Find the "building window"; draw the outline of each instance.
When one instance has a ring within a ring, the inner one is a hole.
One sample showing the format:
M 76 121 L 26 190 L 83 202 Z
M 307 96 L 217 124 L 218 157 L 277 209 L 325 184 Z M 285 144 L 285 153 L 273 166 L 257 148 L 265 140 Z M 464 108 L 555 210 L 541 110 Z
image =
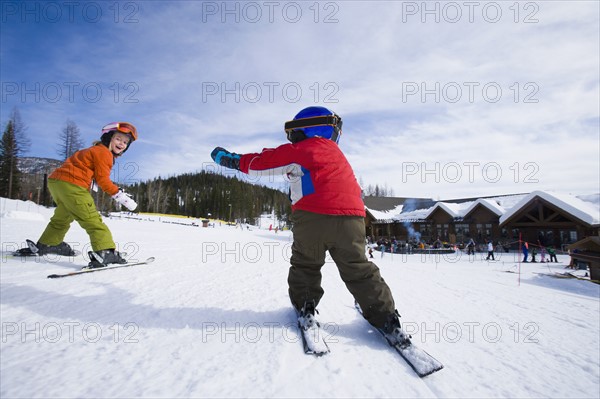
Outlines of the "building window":
M 558 233 L 560 233 L 560 240 L 563 245 L 572 243 L 577 241 L 577 231 L 573 230 L 568 231 L 564 230 L 562 230 Z
M 437 231 L 436 232 L 438 237 L 443 240 L 447 240 L 448 238 L 448 224 L 437 224 L 436 227 Z
M 422 224 L 420 227 L 421 235 L 421 239 L 424 241 L 426 241 L 430 239 L 431 237 L 431 232 L 429 224 Z
M 486 238 L 490 238 L 492 233 L 492 224 L 490 223 L 486 224 L 485 225 L 485 236 Z
M 547 230 L 545 236 L 545 245 L 554 245 L 554 234 L 553 230 Z
M 479 223 L 477 223 L 476 226 L 477 236 L 477 240 L 480 241 L 483 239 L 484 228 L 483 224 Z
M 570 243 L 573 243 L 577 241 L 577 232 L 572 230 L 572 231 L 568 232 L 570 233 Z
M 455 229 L 457 241 L 458 242 L 464 241 L 470 237 L 469 230 L 469 224 L 461 223 L 456 223 L 455 225 Z

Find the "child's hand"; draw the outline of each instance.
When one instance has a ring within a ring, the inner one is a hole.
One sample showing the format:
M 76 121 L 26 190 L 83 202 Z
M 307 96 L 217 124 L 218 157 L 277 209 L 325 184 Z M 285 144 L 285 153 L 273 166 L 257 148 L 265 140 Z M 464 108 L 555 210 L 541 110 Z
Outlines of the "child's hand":
M 218 164 L 227 168 L 239 170 L 240 155 L 235 153 L 231 153 L 223 148 L 221 147 L 216 147 L 211 153 L 212 159 Z
M 114 195 L 112 197 L 115 201 L 126 207 L 128 210 L 133 211 L 137 208 L 137 203 L 133 200 L 132 196 L 121 189 L 119 189 L 119 191 Z

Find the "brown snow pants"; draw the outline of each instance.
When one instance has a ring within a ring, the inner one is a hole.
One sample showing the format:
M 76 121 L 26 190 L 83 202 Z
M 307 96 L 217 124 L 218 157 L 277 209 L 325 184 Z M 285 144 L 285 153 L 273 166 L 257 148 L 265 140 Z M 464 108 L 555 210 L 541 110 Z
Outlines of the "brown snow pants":
M 326 250 L 330 253 L 331 257 L 337 266 L 341 277 L 350 292 L 359 304 L 366 319 L 373 325 L 381 328 L 387 320 L 387 316 L 395 312 L 395 304 L 389 287 L 381 276 L 379 269 L 375 264 L 367 260 L 365 253 L 365 233 L 364 218 L 357 216 L 338 216 L 318 214 L 295 209 L 292 216 L 294 238 L 288 278 L 289 295 L 293 305 L 299 310 L 306 301 L 314 300 L 316 306 L 323 295 L 321 268 L 325 263 Z

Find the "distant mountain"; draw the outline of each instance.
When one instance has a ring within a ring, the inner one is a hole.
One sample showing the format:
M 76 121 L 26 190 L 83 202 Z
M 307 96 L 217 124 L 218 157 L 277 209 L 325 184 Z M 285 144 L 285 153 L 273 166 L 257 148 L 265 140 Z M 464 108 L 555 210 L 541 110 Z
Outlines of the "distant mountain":
M 55 169 L 62 164 L 62 161 L 54 159 L 49 158 L 29 157 L 22 157 L 18 159 L 18 167 L 21 172 L 27 174 L 38 174 L 51 173 Z

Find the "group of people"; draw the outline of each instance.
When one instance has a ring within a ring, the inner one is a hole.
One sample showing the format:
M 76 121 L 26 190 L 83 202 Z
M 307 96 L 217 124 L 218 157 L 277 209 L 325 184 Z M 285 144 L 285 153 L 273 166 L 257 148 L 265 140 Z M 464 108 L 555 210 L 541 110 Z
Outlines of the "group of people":
M 360 187 L 350 165 L 338 145 L 342 132 L 342 118 L 325 107 L 313 106 L 301 110 L 292 120 L 285 123 L 284 128 L 289 143 L 255 153 L 237 154 L 217 146 L 211 153 L 212 159 L 219 165 L 248 174 L 259 174 L 266 171 L 283 173 L 290 182 L 290 197 L 292 205 L 293 241 L 288 278 L 288 289 L 290 300 L 307 327 L 313 321 L 316 309 L 324 293 L 321 283 L 321 271 L 327 250 L 338 267 L 341 277 L 359 305 L 366 320 L 385 333 L 389 343 L 405 343 L 409 338 L 402 330 L 391 289 L 382 277 L 379 268 L 367 259 L 365 251 L 365 210 Z M 96 209 L 90 190 L 94 180 L 101 189 L 130 210 L 136 210 L 136 202 L 109 179 L 114 160 L 123 154 L 137 138 L 137 129 L 129 122 L 116 122 L 104 127 L 99 141 L 89 148 L 77 152 L 69 158 L 49 178 L 49 189 L 57 207 L 47 227 L 31 250 L 40 254 L 56 254 L 73 256 L 74 252 L 64 238 L 72 222 L 77 221 L 90 237 L 95 260 L 89 266 L 104 267 L 109 264 L 127 262 L 117 250 L 110 231 Z
M 538 253 L 538 248 L 539 246 L 540 260 L 541 263 L 552 262 L 558 262 L 555 248 L 552 246 L 545 247 L 542 245 L 531 245 L 531 252 L 530 250 L 530 246 L 528 242 L 524 241 L 522 244 L 522 248 L 523 258 L 522 262 L 526 263 L 530 262 L 535 264 L 537 262 L 536 257 Z M 547 261 L 546 259 L 546 254 L 550 255 Z M 530 255 L 532 260 L 528 260 Z
M 537 262 L 536 257 L 538 254 L 538 248 L 539 246 L 540 261 L 541 263 L 550 262 L 558 262 L 555 248 L 552 246 L 545 247 L 542 245 L 532 245 L 530 251 L 530 246 L 528 242 L 523 242 L 521 249 L 523 254 L 523 258 L 522 262 L 528 262 L 535 263 Z M 491 240 L 487 240 L 487 244 L 483 247 L 487 250 L 487 255 L 486 260 L 495 260 L 494 252 L 499 250 L 502 246 L 507 253 L 508 251 L 508 245 L 502 245 L 499 243 L 495 246 Z M 478 246 L 472 238 L 466 245 L 467 253 L 469 255 L 474 255 Z M 480 252 L 484 252 L 483 248 L 480 248 Z M 548 255 L 549 259 L 547 261 L 545 256 Z
M 483 243 L 479 244 L 476 243 L 473 238 L 470 238 L 467 244 L 462 244 L 462 248 L 467 250 L 467 255 L 473 255 L 477 252 L 487 252 L 489 257 L 493 259 L 493 252 L 508 252 L 508 246 L 504 245 L 500 242 L 495 243 L 490 239 L 486 239 Z
M 487 251 L 487 255 L 486 260 L 495 260 L 494 253 L 495 248 L 493 243 L 492 240 L 488 240 L 486 246 L 485 244 L 485 248 Z M 475 255 L 476 248 L 477 246 L 473 238 L 471 238 L 465 247 L 466 247 L 467 251 L 467 255 Z
M 373 247 L 381 252 L 381 258 L 385 252 L 396 253 L 411 253 L 415 248 L 422 249 L 434 249 L 443 248 L 443 243 L 438 239 L 430 244 L 420 241 L 415 243 L 405 242 L 399 242 L 394 236 L 390 239 L 386 238 L 381 238 L 374 243 L 371 237 L 367 237 L 367 241 L 369 257 L 373 259 Z M 530 251 L 528 242 L 524 242 L 522 246 L 523 258 L 523 262 L 537 263 L 537 259 L 538 251 L 537 247 L 539 247 L 540 263 L 550 262 L 558 262 L 555 248 L 552 246 L 545 247 L 542 245 L 533 245 Z M 496 246 L 490 238 L 483 244 L 477 244 L 472 237 L 467 243 L 460 246 L 458 248 L 466 250 L 467 255 L 475 255 L 475 252 L 487 252 L 486 260 L 495 260 L 495 252 L 503 250 L 508 253 L 509 246 L 498 242 Z
M 407 254 L 412 254 L 417 249 L 421 250 L 424 249 L 440 249 L 444 248 L 444 243 L 439 239 L 429 243 L 425 242 L 425 241 L 413 239 L 405 241 L 400 241 L 395 237 L 387 238 L 386 236 L 375 241 L 369 236 L 367 238 L 367 245 L 370 249 L 374 248 L 381 252 L 382 255 L 387 252 L 394 254 L 394 253 Z M 368 252 L 372 254 L 372 251 Z

